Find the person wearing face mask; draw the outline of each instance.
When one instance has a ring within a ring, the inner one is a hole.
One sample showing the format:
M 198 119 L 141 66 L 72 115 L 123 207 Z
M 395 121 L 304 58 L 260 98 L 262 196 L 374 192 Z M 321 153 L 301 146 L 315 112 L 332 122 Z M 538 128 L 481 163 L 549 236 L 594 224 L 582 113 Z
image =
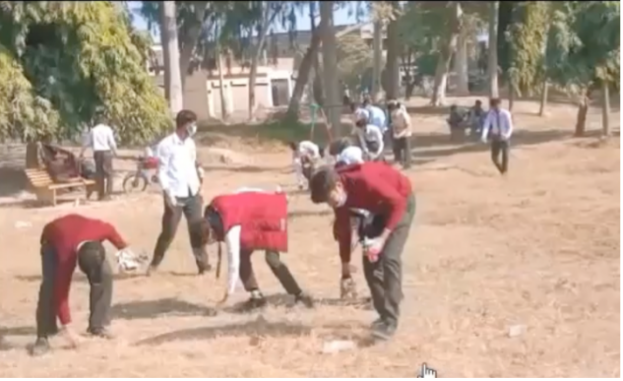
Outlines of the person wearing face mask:
M 163 192 L 164 210 L 162 221 L 162 230 L 157 240 L 152 260 L 148 270 L 148 275 L 157 270 L 176 233 L 182 214 L 184 214 L 188 226 L 202 218 L 202 199 L 200 191 L 203 173 L 197 160 L 196 146 L 192 138 L 197 129 L 196 123 L 197 117 L 193 111 L 183 110 L 176 115 L 176 131 L 163 139 L 156 148 L 156 155 L 159 161 L 158 174 L 158 179 Z M 200 275 L 210 270 L 208 257 L 204 247 L 199 241 L 194 240 L 189 228 L 192 250 Z
M 271 192 L 260 189 L 244 188 L 229 194 L 223 194 L 215 197 L 205 209 L 203 219 L 194 223 L 191 228 L 198 240 L 205 245 L 216 242 L 225 242 L 227 247 L 228 263 L 228 285 L 223 298 L 219 304 L 223 305 L 235 291 L 239 278 L 251 297 L 245 306 L 247 310 L 263 307 L 266 303 L 255 277 L 251 260 L 252 253 L 256 250 L 264 250 L 266 263 L 289 295 L 294 296 L 295 302 L 300 302 L 311 309 L 314 305 L 313 299 L 301 289 L 288 268 L 281 260 L 281 253 L 288 251 L 287 219 L 288 208 L 286 195 L 280 190 Z
M 310 183 L 312 203 L 326 203 L 335 210 L 334 235 L 339 243 L 339 251 L 342 262 L 342 277 L 350 277 L 350 259 L 353 248 L 353 232 L 351 221 L 353 213 L 365 215 L 369 222 L 359 233 L 364 237 L 359 237 L 364 246 L 363 266 L 365 278 L 370 290 L 374 307 L 380 316 L 372 325 L 372 333 L 375 338 L 386 340 L 392 337 L 398 325 L 400 303 L 402 299 L 402 266 L 401 257 L 415 213 L 415 199 L 410 180 L 397 170 L 385 163 L 373 162 L 349 165 L 337 168 L 325 167 L 317 171 L 313 176 Z

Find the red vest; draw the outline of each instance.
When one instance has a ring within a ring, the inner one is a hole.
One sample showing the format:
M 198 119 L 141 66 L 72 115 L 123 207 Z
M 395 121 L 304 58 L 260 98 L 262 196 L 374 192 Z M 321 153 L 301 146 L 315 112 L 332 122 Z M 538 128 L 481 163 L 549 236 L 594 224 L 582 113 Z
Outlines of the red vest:
M 286 253 L 288 248 L 287 231 L 287 202 L 286 195 L 282 193 L 242 192 L 243 193 L 223 195 L 215 197 L 210 204 L 221 217 L 225 235 L 232 226 L 241 225 L 241 249 L 248 250 L 273 250 Z

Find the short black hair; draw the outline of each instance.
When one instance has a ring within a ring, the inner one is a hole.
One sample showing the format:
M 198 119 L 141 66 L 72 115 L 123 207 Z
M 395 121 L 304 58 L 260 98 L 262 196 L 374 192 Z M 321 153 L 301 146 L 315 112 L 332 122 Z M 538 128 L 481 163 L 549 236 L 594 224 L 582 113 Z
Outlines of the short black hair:
M 335 169 L 327 166 L 323 166 L 314 172 L 309 182 L 311 201 L 316 204 L 327 202 L 329 193 L 334 189 L 339 180 L 339 175 Z
M 499 106 L 501 102 L 500 98 L 494 97 L 492 99 L 491 97 L 489 102 L 491 107 L 497 107 Z
M 288 145 L 293 151 L 297 150 L 298 146 L 298 143 L 295 141 L 290 141 L 288 144 Z
M 179 111 L 176 117 L 176 127 L 179 128 L 188 125 L 188 124 L 196 122 L 198 118 L 195 112 L 185 109 L 180 111 Z
M 476 105 L 482 105 L 482 101 L 479 99 L 478 98 L 475 102 Z

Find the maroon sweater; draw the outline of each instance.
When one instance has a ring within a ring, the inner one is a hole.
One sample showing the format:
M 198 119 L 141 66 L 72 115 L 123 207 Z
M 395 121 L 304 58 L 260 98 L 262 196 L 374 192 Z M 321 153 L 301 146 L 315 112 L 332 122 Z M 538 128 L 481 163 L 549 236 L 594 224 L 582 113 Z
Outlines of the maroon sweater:
M 61 324 L 65 325 L 71 322 L 68 299 L 72 276 L 77 262 L 77 246 L 84 241 L 96 241 L 101 242 L 108 239 L 118 250 L 125 248 L 127 244 L 112 225 L 101 220 L 88 218 L 77 214 L 70 214 L 54 220 L 44 227 L 41 237 L 41 243 L 53 246 L 57 259 L 57 263 L 54 281 L 54 305 Z
M 351 209 L 364 209 L 375 215 L 385 216 L 386 222 L 386 229 L 393 230 L 401 220 L 406 210 L 407 199 L 412 192 L 410 180 L 397 170 L 385 163 L 379 162 L 364 162 L 366 163 L 348 165 L 337 169 L 342 183 L 347 194 L 347 199 L 344 205 L 335 209 L 334 236 L 338 240 L 340 256 L 343 263 L 349 263 L 351 255 L 351 245 L 352 233 L 350 221 Z

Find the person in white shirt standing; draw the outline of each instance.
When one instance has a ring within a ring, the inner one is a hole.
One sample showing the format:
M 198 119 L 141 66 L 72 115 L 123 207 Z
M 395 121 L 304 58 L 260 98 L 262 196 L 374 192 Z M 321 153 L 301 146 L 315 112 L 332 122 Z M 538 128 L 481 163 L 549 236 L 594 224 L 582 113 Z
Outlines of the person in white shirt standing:
M 152 260 L 148 271 L 148 275 L 157 270 L 176 233 L 182 214 L 186 217 L 192 249 L 200 275 L 210 270 L 207 252 L 203 244 L 195 239 L 191 231 L 191 224 L 202 219 L 202 199 L 200 191 L 203 173 L 197 161 L 196 147 L 192 137 L 196 132 L 197 115 L 189 110 L 181 110 L 176 117 L 176 129 L 174 133 L 164 138 L 158 145 L 156 149 L 156 155 L 159 161 L 158 179 L 163 191 L 164 201 L 164 213 L 162 219 L 162 230 L 157 240 Z
M 299 189 L 303 189 L 307 180 L 316 164 L 322 157 L 322 151 L 318 145 L 308 140 L 305 140 L 300 142 L 290 142 L 289 145 L 292 151 L 293 157 L 293 166 L 297 183 Z
M 113 156 L 116 156 L 116 152 L 117 148 L 114 135 L 112 128 L 105 123 L 104 117 L 101 114 L 96 116 L 97 124 L 88 131 L 84 138 L 82 150 L 80 152 L 79 157 L 82 159 L 87 148 L 91 148 L 93 151 L 95 166 L 95 173 L 96 186 L 99 200 L 105 200 L 110 198 L 113 190 Z
M 498 170 L 502 175 L 506 174 L 508 170 L 509 160 L 510 140 L 514 129 L 511 113 L 507 110 L 500 108 L 500 98 L 490 98 L 490 109 L 484 122 L 481 139 L 485 144 L 489 138 L 491 142 L 491 159 Z
M 405 169 L 409 168 L 411 163 L 411 153 L 410 140 L 412 131 L 411 130 L 411 119 L 405 107 L 396 100 L 390 100 L 388 103 L 388 111 L 390 112 L 391 128 L 393 136 L 393 149 L 395 160 L 396 162 L 400 162 Z

